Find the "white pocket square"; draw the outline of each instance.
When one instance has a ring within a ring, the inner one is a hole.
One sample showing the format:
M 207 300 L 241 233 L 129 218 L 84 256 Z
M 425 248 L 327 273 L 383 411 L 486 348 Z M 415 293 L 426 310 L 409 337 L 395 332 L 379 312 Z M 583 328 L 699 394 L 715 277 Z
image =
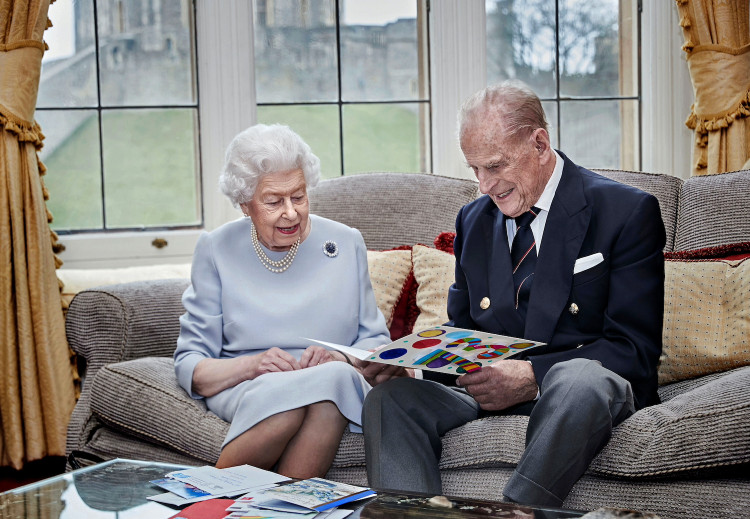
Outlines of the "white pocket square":
M 602 253 L 596 253 L 594 254 L 577 259 L 574 265 L 573 275 L 574 275 L 589 269 L 601 263 L 604 259 Z

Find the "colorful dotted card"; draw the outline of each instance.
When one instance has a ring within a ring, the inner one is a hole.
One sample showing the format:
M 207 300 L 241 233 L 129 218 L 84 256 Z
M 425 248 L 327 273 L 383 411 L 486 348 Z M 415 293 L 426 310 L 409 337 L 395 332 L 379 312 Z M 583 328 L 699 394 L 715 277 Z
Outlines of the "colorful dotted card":
M 482 367 L 512 356 L 518 352 L 546 344 L 501 335 L 443 326 L 439 326 L 424 330 L 402 338 L 366 356 L 361 356 L 362 360 L 398 365 L 405 367 L 431 370 L 458 375 L 478 370 Z

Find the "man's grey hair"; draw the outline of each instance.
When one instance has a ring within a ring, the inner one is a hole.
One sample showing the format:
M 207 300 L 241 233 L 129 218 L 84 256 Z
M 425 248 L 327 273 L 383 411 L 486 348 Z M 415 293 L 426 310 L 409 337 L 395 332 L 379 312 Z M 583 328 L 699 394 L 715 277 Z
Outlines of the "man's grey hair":
M 262 176 L 273 173 L 302 169 L 307 187 L 314 187 L 320 179 L 320 160 L 302 138 L 287 126 L 279 124 L 256 124 L 236 135 L 226 150 L 224 166 L 219 181 L 219 187 L 236 208 L 251 200 Z
M 493 112 L 500 117 L 506 135 L 512 138 L 521 138 L 529 135 L 539 127 L 549 131 L 547 120 L 539 98 L 529 87 L 519 80 L 508 80 L 501 83 L 489 86 L 479 91 L 466 100 L 462 105 L 458 114 L 458 135 L 460 139 L 465 129 L 476 122 L 489 112 Z

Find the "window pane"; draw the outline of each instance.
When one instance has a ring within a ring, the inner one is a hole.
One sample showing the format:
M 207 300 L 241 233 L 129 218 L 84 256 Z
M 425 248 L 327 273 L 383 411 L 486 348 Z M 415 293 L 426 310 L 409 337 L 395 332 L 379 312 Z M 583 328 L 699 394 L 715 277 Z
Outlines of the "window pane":
M 429 167 L 425 150 L 429 150 L 429 144 L 420 139 L 420 123 L 421 111 L 427 104 L 415 103 L 411 104 L 381 104 L 347 105 L 343 106 L 344 174 L 378 171 L 409 172 L 426 172 Z
M 341 25 L 342 99 L 348 101 L 414 100 L 422 98 L 421 92 L 419 58 L 419 40 L 417 20 L 417 0 L 384 1 L 380 0 L 344 0 L 342 4 Z
M 547 102 L 542 102 L 543 109 L 544 109 L 547 121 L 551 144 L 553 148 L 560 149 L 558 126 L 557 102 L 551 101 Z
M 105 198 L 105 208 L 108 228 L 199 224 L 201 220 L 197 197 L 199 182 L 197 176 L 197 111 L 193 109 L 152 109 L 146 110 L 115 110 L 102 112 L 102 127 Z
M 338 97 L 335 4 L 334 0 L 320 0 L 297 2 L 277 2 L 265 0 L 254 0 L 254 34 L 257 99 L 258 103 L 291 102 L 336 101 Z
M 341 165 L 339 141 L 338 105 L 317 105 L 313 106 L 297 105 L 290 105 L 286 106 L 258 106 L 258 121 L 265 124 L 285 124 L 301 136 L 312 149 L 313 153 L 318 156 L 321 162 L 321 177 L 326 178 L 333 178 L 341 175 Z
M 96 62 L 96 52 L 94 44 L 93 0 L 79 0 L 75 2 L 58 1 L 50 5 L 48 17 L 54 25 L 45 31 L 44 38 L 50 49 L 44 53 L 37 103 L 37 107 L 93 107 L 97 105 Z
M 639 169 L 639 154 L 636 123 L 638 106 L 636 101 L 627 100 L 621 101 L 608 101 L 569 101 L 560 103 L 561 117 L 561 148 L 573 161 L 587 168 L 610 168 Z
M 559 47 L 561 94 L 565 96 L 609 96 L 624 95 L 620 88 L 621 58 L 620 52 L 621 36 L 631 42 L 633 34 L 621 34 L 619 24 L 619 0 L 604 0 L 593 3 L 587 0 L 560 0 L 560 38 Z M 632 84 L 633 70 L 628 69 L 623 71 Z M 630 63 L 631 69 L 633 63 L 631 58 Z
M 487 48 L 487 75 L 488 85 L 507 79 L 520 79 L 528 85 L 542 98 L 556 96 L 555 73 L 555 0 L 526 0 L 522 2 L 515 0 L 486 0 Z
M 40 157 L 48 170 L 43 180 L 50 194 L 47 206 L 53 215 L 52 229 L 59 230 L 102 229 L 103 225 L 101 198 L 101 182 L 98 119 L 96 110 L 60 111 L 50 111 L 38 110 L 35 115 L 46 136 Z
M 97 0 L 101 102 L 102 106 L 141 106 L 194 104 L 196 100 L 192 36 L 194 34 L 192 4 L 191 0 L 148 0 L 139 2 L 123 0 Z

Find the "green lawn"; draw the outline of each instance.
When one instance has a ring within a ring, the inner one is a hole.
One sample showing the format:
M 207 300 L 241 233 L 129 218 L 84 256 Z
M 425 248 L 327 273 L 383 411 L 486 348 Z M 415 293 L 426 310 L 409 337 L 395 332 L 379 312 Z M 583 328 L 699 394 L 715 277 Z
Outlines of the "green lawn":
M 69 138 L 44 160 L 47 172 L 43 179 L 50 195 L 47 205 L 54 218 L 52 225 L 53 229 L 88 228 L 102 228 L 101 193 L 101 184 L 99 172 L 99 164 L 98 133 L 96 116 L 92 116 L 83 123 Z
M 102 121 L 102 148 L 104 168 L 104 194 L 107 228 L 194 224 L 200 221 L 197 205 L 196 153 L 194 139 L 194 124 L 192 110 L 167 110 L 109 111 L 104 113 Z M 103 228 L 102 182 L 100 171 L 97 117 L 92 116 L 79 126 L 77 130 L 44 161 L 48 171 L 44 179 L 50 194 L 48 205 L 54 216 L 52 227 L 56 229 L 99 229 Z
M 197 197 L 199 189 L 194 112 L 188 109 L 155 110 L 105 111 L 102 120 L 102 149 L 104 169 L 104 202 L 102 206 L 102 179 L 100 171 L 97 119 L 95 115 L 86 120 L 70 137 L 44 160 L 48 170 L 44 180 L 50 194 L 48 205 L 54 216 L 52 227 L 57 230 L 80 229 L 103 229 L 103 210 L 108 228 L 129 227 L 153 227 L 196 224 L 200 221 Z M 399 105 L 345 105 L 343 116 L 345 173 L 350 174 L 367 171 L 419 172 L 418 118 L 415 113 Z M 329 178 L 341 175 L 339 120 L 336 106 L 309 106 L 258 107 L 259 122 L 286 124 L 302 136 L 320 158 L 323 177 Z
M 415 113 L 399 105 L 375 104 L 345 106 L 343 111 L 344 147 L 344 174 L 375 171 L 419 172 L 418 118 Z M 288 125 L 304 139 L 320 159 L 323 178 L 341 176 L 340 136 L 337 107 L 324 105 L 312 106 L 262 106 L 258 108 L 258 121 L 266 124 L 279 123 Z

